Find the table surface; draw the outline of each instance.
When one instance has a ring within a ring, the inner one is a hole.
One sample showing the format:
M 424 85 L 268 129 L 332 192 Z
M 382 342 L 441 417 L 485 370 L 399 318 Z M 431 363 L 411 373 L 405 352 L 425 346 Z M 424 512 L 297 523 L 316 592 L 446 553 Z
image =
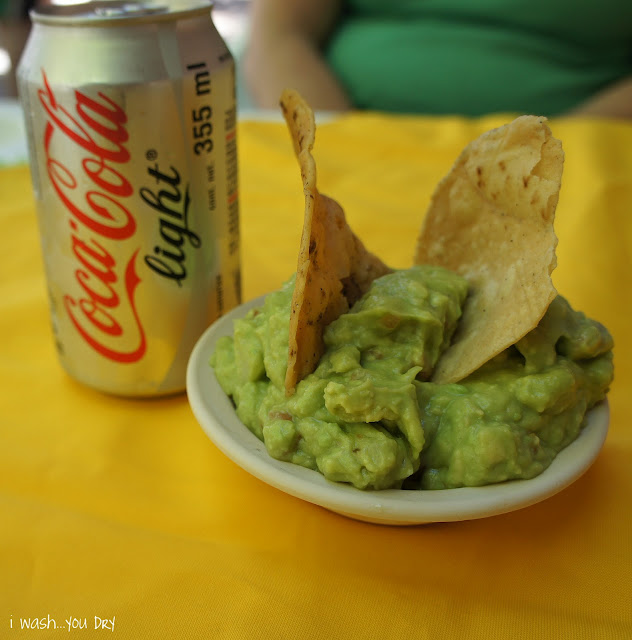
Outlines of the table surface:
M 118 638 L 482 638 L 632 638 L 632 541 L 632 417 L 630 320 L 632 311 L 632 125 L 560 118 L 549 123 L 566 150 L 566 163 L 556 222 L 559 243 L 555 285 L 574 305 L 609 326 L 615 338 L 616 377 L 610 393 L 611 425 L 605 446 L 591 469 L 568 489 L 543 502 L 516 512 L 481 520 L 410 527 L 379 526 L 355 521 L 289 496 L 248 475 L 219 452 L 196 423 L 185 395 L 154 400 L 132 400 L 105 396 L 70 379 L 58 364 L 50 329 L 36 218 L 28 168 L 20 159 L 0 169 L 0 222 L 4 231 L 0 277 L 0 568 L 0 638 L 17 637 L 24 621 L 46 626 L 90 635 L 109 620 Z M 410 266 L 416 238 L 431 192 L 468 141 L 510 118 L 501 115 L 480 119 L 402 117 L 366 113 L 348 115 L 318 126 L 315 152 L 321 191 L 340 201 L 350 224 L 368 247 L 394 267 Z M 244 296 L 246 300 L 278 287 L 294 271 L 304 210 L 299 173 L 283 123 L 242 120 L 238 128 Z

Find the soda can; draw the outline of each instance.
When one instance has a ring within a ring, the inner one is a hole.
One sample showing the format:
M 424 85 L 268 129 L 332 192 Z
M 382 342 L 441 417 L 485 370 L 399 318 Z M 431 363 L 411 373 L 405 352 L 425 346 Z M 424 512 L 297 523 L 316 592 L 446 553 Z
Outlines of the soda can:
M 28 134 L 29 158 L 50 302 L 51 321 L 61 364 L 73 378 L 91 387 L 116 395 L 149 396 L 169 394 L 184 390 L 187 361 L 194 344 L 206 327 L 241 300 L 236 129 L 235 71 L 233 57 L 212 22 L 210 1 L 183 8 L 144 3 L 108 1 L 65 6 L 47 6 L 31 13 L 32 29 L 18 68 L 18 86 Z

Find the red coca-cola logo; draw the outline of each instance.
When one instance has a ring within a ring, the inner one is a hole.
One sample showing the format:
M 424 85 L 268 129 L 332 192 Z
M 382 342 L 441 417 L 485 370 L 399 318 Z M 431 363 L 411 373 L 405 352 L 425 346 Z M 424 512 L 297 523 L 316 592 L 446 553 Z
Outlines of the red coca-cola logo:
M 126 127 L 127 120 L 126 111 L 100 91 L 95 99 L 78 91 L 74 92 L 74 112 L 59 104 L 43 70 L 44 87 L 38 92 L 40 101 L 48 116 L 44 136 L 44 146 L 48 175 L 55 191 L 69 215 L 69 240 L 73 256 L 78 263 L 73 275 L 79 293 L 65 293 L 64 298 L 65 309 L 79 334 L 97 353 L 115 362 L 132 363 L 142 358 L 147 346 L 145 333 L 137 307 L 136 298 L 137 288 L 141 281 L 135 268 L 139 249 L 133 250 L 127 264 L 119 265 L 107 246 L 114 242 L 121 242 L 132 237 L 136 230 L 136 220 L 125 202 L 134 192 L 122 170 L 130 160 L 130 154 L 125 145 L 129 137 Z M 52 155 L 61 148 L 60 158 Z M 69 163 L 69 157 L 81 160 Z

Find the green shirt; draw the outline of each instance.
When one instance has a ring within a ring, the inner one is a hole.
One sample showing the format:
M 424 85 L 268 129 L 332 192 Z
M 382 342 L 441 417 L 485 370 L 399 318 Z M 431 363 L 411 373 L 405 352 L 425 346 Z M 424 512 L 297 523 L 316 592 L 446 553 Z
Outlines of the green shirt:
M 632 74 L 632 2 L 627 0 L 463 0 L 348 0 L 344 2 L 343 16 L 326 49 L 328 61 L 358 108 L 413 113 L 478 115 L 504 111 L 554 116 L 572 108 L 608 84 Z

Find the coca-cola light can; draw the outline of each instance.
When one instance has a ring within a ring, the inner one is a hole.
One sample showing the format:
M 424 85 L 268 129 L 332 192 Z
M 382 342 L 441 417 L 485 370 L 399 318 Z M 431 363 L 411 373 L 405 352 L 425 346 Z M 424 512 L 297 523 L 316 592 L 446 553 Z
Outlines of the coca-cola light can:
M 211 322 L 241 301 L 236 131 L 235 74 L 233 57 L 213 25 L 209 1 L 190 6 L 108 1 L 65 6 L 47 6 L 31 13 L 33 27 L 18 69 L 19 92 L 27 127 L 30 164 L 48 286 L 52 324 L 61 363 L 71 376 L 91 387 L 118 395 L 150 397 L 184 390 L 186 363 L 197 338 Z

